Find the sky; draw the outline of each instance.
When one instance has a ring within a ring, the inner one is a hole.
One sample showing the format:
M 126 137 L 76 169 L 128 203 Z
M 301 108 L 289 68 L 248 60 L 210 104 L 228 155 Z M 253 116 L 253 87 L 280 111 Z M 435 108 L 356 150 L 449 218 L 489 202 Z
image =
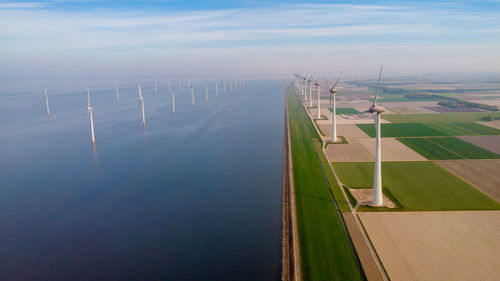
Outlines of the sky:
M 233 75 L 287 75 L 295 72 L 310 73 L 327 73 L 331 75 L 363 75 L 371 72 L 375 76 L 380 65 L 384 64 L 385 72 L 394 75 L 409 75 L 427 73 L 500 72 L 500 1 L 330 1 L 168 1 L 132 1 L 56 0 L 21 2 L 0 0 L 0 80 L 22 79 L 136 77 L 197 75 L 204 76 Z

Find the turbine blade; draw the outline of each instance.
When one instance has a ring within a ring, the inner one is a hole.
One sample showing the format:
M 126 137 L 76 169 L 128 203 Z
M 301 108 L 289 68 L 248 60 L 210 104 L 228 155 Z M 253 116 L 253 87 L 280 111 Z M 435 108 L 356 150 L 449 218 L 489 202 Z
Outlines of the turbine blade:
M 325 80 L 327 84 L 329 89 L 332 89 L 331 85 L 330 85 L 328 80 L 325 78 Z
M 337 80 L 334 85 L 332 89 L 334 89 L 338 83 L 340 79 L 341 78 L 337 79 Z
M 379 91 L 379 89 L 381 77 L 383 66 L 384 65 L 381 65 L 378 81 L 377 85 L 376 94 L 374 98 L 373 106 L 374 104 L 375 106 L 378 97 Z

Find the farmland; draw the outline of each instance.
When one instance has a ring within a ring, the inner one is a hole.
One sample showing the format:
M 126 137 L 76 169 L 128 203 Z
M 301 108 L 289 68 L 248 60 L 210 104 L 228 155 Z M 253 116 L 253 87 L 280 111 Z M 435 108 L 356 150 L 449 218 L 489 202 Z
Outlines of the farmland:
M 353 114 L 359 114 L 360 112 L 354 108 L 337 108 L 336 110 L 336 114 L 344 114 L 348 115 Z M 333 109 L 329 108 L 330 112 L 332 112 L 332 110 Z
M 497 280 L 500 275 L 500 260 L 498 256 L 500 249 L 498 239 L 500 215 L 500 211 L 483 211 L 467 212 L 460 211 L 456 212 L 366 212 L 358 214 L 391 280 Z
M 399 202 L 404 210 L 476 210 L 499 209 L 500 205 L 471 186 L 433 162 L 382 162 L 382 168 L 383 184 Z M 357 163 L 353 162 L 343 163 L 333 163 L 333 165 L 342 183 L 352 188 L 366 188 L 373 186 L 373 163 Z
M 398 140 L 426 158 L 430 160 L 468 159 L 496 159 L 500 158 L 500 155 L 457 138 L 453 137 L 441 137 L 439 138 L 398 138 Z
M 456 113 L 434 114 L 400 114 L 386 115 L 382 114 L 382 118 L 387 120 L 393 123 L 443 123 L 462 122 L 464 123 L 481 121 L 483 120 L 480 118 L 487 116 L 500 117 L 500 113 L 484 112 L 474 112 L 472 113 Z
M 381 124 L 381 137 L 408 137 L 431 136 L 446 136 L 447 134 L 433 128 L 429 127 L 424 124 L 416 123 L 398 123 L 394 124 L 390 123 L 388 124 Z M 375 126 L 372 124 L 357 124 L 358 127 L 371 137 L 375 137 Z
M 293 176 L 296 198 L 297 222 L 302 276 L 302 280 L 362 280 L 362 276 L 357 266 L 355 256 L 351 250 L 347 237 L 343 229 L 339 215 L 336 211 L 329 188 L 316 154 L 312 139 L 318 142 L 318 136 L 300 104 L 298 96 L 294 94 L 289 94 L 288 99 L 293 169 Z
M 490 127 L 475 123 L 464 123 L 452 122 L 450 123 L 426 123 L 425 125 L 429 127 L 433 128 L 446 134 L 450 136 L 478 135 L 500 135 L 500 130 Z

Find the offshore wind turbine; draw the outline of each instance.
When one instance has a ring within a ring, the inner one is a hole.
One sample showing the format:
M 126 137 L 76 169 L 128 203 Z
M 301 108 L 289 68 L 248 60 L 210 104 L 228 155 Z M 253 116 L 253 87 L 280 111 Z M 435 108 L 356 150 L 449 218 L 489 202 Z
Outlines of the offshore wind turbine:
M 141 106 L 142 112 L 142 123 L 144 127 L 145 125 L 145 115 L 144 106 L 144 102 L 143 98 L 140 84 L 138 83 L 139 102 Z
M 380 114 L 384 112 L 385 108 L 376 104 L 379 92 L 380 81 L 383 67 L 381 66 L 377 85 L 376 92 L 372 106 L 367 111 L 373 113 L 374 123 L 375 123 L 376 135 L 375 161 L 373 193 L 373 199 L 372 204 L 376 206 L 382 206 L 383 204 L 382 182 L 381 169 L 381 137 Z
M 229 80 L 230 86 L 230 91 L 234 90 L 233 89 L 232 84 L 232 80 Z
M 44 93 L 46 104 L 47 115 L 50 116 L 50 111 L 48 99 L 47 90 L 46 88 L 44 91 Z
M 218 87 L 218 83 L 216 80 L 215 85 L 216 96 L 217 98 L 219 94 Z
M 224 79 L 223 84 L 223 91 L 225 95 L 226 93 L 226 82 Z
M 88 107 L 88 111 L 90 111 L 91 104 L 90 103 L 90 94 L 88 86 L 86 89 L 87 95 Z
M 94 130 L 93 113 L 92 108 L 90 102 L 90 95 L 87 87 L 88 99 L 88 108 L 90 119 L 91 138 L 92 144 L 95 145 L 95 137 Z
M 114 86 L 116 90 L 116 98 L 118 104 L 119 102 L 119 90 L 118 86 L 116 82 L 113 82 Z
M 192 99 L 192 105 L 193 107 L 195 103 L 194 98 L 194 91 L 193 87 L 189 82 L 190 86 L 190 91 Z
M 175 91 L 174 91 L 170 88 L 170 84 L 168 81 L 168 89 L 171 95 L 172 103 L 172 111 L 174 114 L 176 110 L 175 109 Z
M 330 85 L 327 79 L 325 77 L 325 80 L 328 86 L 331 96 L 330 103 L 334 102 L 333 103 L 332 110 L 332 136 L 332 142 L 336 142 L 337 140 L 336 120 L 336 94 L 337 90 L 335 88 L 340 79 L 337 79 L 337 80 L 333 86 L 334 87 L 330 86 Z
M 321 119 L 320 104 L 321 106 L 320 95 L 320 89 L 319 74 L 316 80 L 315 84 L 317 91 L 317 120 L 319 120 Z
M 155 80 L 154 82 L 154 87 L 155 95 L 157 95 L 157 84 Z
M 206 100 L 208 103 L 208 97 L 209 99 L 208 94 L 208 85 L 206 84 L 205 86 Z

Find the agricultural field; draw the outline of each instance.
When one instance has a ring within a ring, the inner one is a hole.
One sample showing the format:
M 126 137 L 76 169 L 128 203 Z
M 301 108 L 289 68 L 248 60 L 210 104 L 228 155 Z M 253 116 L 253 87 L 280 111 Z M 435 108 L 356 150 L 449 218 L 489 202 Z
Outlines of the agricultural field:
M 477 135 L 500 135 L 500 130 L 490 127 L 475 123 L 467 123 L 451 122 L 449 123 L 426 123 L 425 125 L 432 128 L 442 132 L 450 136 L 456 136 Z
M 482 121 L 482 117 L 488 116 L 500 117 L 500 112 L 492 113 L 494 112 L 475 112 L 471 113 L 456 113 L 434 114 L 406 114 L 386 115 L 382 114 L 381 117 L 393 123 L 446 123 L 459 122 L 466 123 Z
M 496 159 L 500 158 L 500 155 L 457 138 L 453 137 L 439 137 L 434 138 L 397 138 L 397 140 L 414 150 L 429 160 L 439 160 L 462 159 Z
M 438 161 L 437 164 L 449 171 L 478 189 L 490 197 L 500 203 L 500 160 L 462 160 L 460 161 Z
M 498 154 L 500 154 L 500 136 L 496 135 L 497 136 L 464 136 L 458 137 L 461 139 L 465 141 L 473 144 L 488 150 Z
M 314 141 L 318 142 L 319 138 L 300 103 L 299 97 L 294 94 L 288 94 L 288 101 L 293 168 L 293 175 L 296 197 L 296 210 L 302 278 L 304 280 L 362 280 L 362 275 L 358 268 L 355 256 L 351 249 L 333 201 L 328 184 L 323 174 L 321 166 L 315 151 Z M 337 185 L 331 188 L 339 188 Z
M 433 162 L 426 161 L 424 162 L 382 162 L 382 168 L 383 186 L 388 189 L 401 205 L 402 209 L 407 210 L 415 211 L 419 210 L 423 211 L 440 210 L 477 210 L 500 209 L 500 204 L 496 202 L 473 187 Z M 333 166 L 342 183 L 352 188 L 370 188 L 373 184 L 373 163 L 368 162 L 364 163 L 349 162 L 343 163 L 333 163 Z
M 432 136 L 447 136 L 447 134 L 445 133 L 420 123 L 390 123 L 388 124 L 381 124 L 381 135 L 383 138 L 392 137 L 409 137 Z M 358 127 L 371 137 L 375 137 L 376 133 L 375 130 L 375 126 L 372 124 L 357 124 Z
M 359 213 L 360 218 L 388 275 L 391 280 L 497 280 L 500 275 L 500 246 L 498 234 L 500 230 L 500 211 L 485 211 L 465 212 L 460 211 L 456 212 L 369 212 Z
M 337 114 L 344 114 L 348 115 L 355 114 L 359 114 L 360 112 L 354 108 L 337 108 L 336 111 Z M 332 110 L 333 109 L 329 108 L 330 112 L 332 112 Z

